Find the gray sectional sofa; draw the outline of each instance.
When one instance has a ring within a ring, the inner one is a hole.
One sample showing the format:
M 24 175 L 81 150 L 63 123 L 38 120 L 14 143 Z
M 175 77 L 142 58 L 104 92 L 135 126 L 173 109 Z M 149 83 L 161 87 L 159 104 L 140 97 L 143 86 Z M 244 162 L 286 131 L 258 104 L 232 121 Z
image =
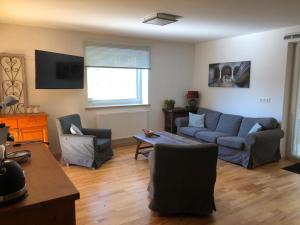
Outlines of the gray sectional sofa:
M 241 165 L 247 168 L 253 168 L 266 163 L 277 161 L 281 158 L 280 151 L 280 139 L 285 135 L 276 119 L 272 118 L 254 118 L 238 116 L 239 115 L 224 114 L 220 112 L 204 108 L 199 108 L 197 112 L 199 114 L 205 114 L 204 128 L 194 127 L 188 127 L 188 117 L 180 117 L 175 120 L 178 135 L 184 136 L 202 142 L 214 143 L 218 144 L 218 157 L 220 159 Z M 263 128 L 263 130 L 255 133 L 248 134 L 249 130 L 258 122 Z

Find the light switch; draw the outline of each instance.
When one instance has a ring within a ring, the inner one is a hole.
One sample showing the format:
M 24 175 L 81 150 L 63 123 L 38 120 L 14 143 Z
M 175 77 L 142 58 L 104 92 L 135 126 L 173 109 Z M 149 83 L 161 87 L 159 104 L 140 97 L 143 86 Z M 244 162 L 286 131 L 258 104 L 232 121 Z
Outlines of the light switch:
M 271 102 L 271 98 L 269 97 L 260 97 L 259 100 L 260 103 L 270 103 Z

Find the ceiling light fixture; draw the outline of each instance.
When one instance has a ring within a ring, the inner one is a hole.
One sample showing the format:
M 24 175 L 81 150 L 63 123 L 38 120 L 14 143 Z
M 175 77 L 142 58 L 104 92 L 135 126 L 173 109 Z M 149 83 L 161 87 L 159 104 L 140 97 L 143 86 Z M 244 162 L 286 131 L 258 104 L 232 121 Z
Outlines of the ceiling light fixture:
M 156 16 L 145 19 L 143 22 L 144 23 L 155 25 L 162 26 L 172 23 L 177 22 L 179 17 L 180 19 L 181 17 L 182 16 L 175 15 L 164 13 L 157 13 Z

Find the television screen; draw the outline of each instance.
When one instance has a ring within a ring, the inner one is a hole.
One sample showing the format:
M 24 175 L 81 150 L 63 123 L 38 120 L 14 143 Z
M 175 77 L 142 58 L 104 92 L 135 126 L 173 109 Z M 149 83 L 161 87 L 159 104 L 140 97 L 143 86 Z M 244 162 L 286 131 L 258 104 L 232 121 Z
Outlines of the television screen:
M 35 56 L 36 78 L 36 89 L 82 89 L 84 85 L 84 58 L 82 57 L 63 54 L 44 51 L 39 50 L 35 50 Z

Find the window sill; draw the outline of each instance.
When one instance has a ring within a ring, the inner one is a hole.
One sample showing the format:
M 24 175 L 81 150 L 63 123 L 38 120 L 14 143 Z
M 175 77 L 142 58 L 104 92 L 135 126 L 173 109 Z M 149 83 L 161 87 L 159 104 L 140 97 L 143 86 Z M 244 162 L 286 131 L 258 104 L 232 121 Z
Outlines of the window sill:
M 98 109 L 113 108 L 119 108 L 134 107 L 148 107 L 152 105 L 149 104 L 129 104 L 125 105 L 103 105 L 87 106 L 84 108 L 87 110 Z

